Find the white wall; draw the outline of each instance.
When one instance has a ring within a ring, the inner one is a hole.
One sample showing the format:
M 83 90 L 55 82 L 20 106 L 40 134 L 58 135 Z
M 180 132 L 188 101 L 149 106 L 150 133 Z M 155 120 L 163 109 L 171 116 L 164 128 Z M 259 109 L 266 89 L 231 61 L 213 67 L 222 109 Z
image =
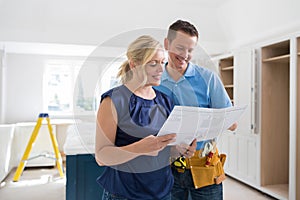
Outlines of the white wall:
M 7 54 L 7 76 L 9 77 L 7 80 L 7 89 L 5 110 L 6 116 L 6 122 L 9 123 L 27 121 L 36 121 L 38 114 L 43 111 L 42 103 L 43 101 L 42 97 L 43 91 L 42 92 L 43 80 L 43 72 L 45 65 L 43 56 L 33 55 L 11 54 Z
M 119 35 L 135 30 L 150 28 L 166 31 L 167 27 L 174 21 L 180 18 L 191 21 L 200 31 L 200 43 L 209 54 L 218 54 L 241 46 L 250 45 L 270 38 L 300 30 L 300 14 L 297 10 L 300 6 L 300 0 L 254 0 L 250 1 L 230 0 L 217 0 L 213 1 L 203 0 L 154 0 L 150 1 L 132 0 L 127 1 L 115 0 L 106 1 L 90 0 L 39 1 L 35 0 L 20 1 L 16 0 L 0 0 L 0 44 L 4 44 L 7 51 L 7 75 L 5 79 L 5 93 L 0 102 L 6 102 L 4 107 L 0 108 L 1 112 L 5 112 L 5 123 L 11 123 L 21 121 L 35 121 L 38 113 L 42 111 L 42 94 L 43 72 L 45 60 L 54 55 L 87 55 L 92 48 Z M 66 44 L 68 52 L 63 52 L 51 47 Z M 119 40 L 110 46 L 117 47 L 124 47 L 128 45 Z
M 57 0 L 49 1 L 25 0 L 27 1 L 11 0 L 0 0 L 0 41 L 12 41 L 90 45 L 97 45 L 119 34 L 136 29 L 149 28 L 157 28 L 166 30 L 169 25 L 178 18 L 182 18 L 190 21 L 196 25 L 200 33 L 200 43 L 207 49 L 210 54 L 214 54 L 219 53 L 227 49 L 257 41 L 275 34 L 282 34 L 300 29 L 300 14 L 298 10 L 300 6 L 300 1 L 296 0 L 254 0 L 250 1 L 230 0 L 191 0 L 187 1 L 183 0 L 153 0 L 150 2 L 135 0 L 124 1 L 118 0 L 103 1 L 95 0 L 67 0 L 61 1 Z
M 4 111 L 5 118 L 4 123 L 28 122 L 26 121 L 35 122 L 37 119 L 40 112 L 45 112 L 43 103 L 43 93 L 48 91 L 43 91 L 43 78 L 47 64 L 74 61 L 79 61 L 82 65 L 79 74 L 82 81 L 82 87 L 85 97 L 99 97 L 102 92 L 97 90 L 101 81 L 102 76 L 106 71 L 109 65 L 115 58 L 123 55 L 124 49 L 110 48 L 96 48 L 93 52 L 85 51 L 85 53 L 70 49 L 67 52 L 63 47 L 57 48 L 57 52 L 63 52 L 66 54 L 72 53 L 77 54 L 77 56 L 55 55 L 47 55 L 16 53 L 7 53 L 6 60 L 7 65 L 6 74 L 7 78 L 6 83 L 4 88 L 6 92 L 5 94 Z M 75 112 L 67 116 L 57 115 L 50 113 L 50 118 L 72 118 L 74 113 L 78 118 L 78 115 L 82 114 L 80 110 L 75 110 Z M 79 85 L 75 85 L 74 92 L 74 103 L 76 99 Z M 90 116 L 83 116 L 82 119 L 88 118 Z M 93 115 L 93 112 L 88 114 Z
M 300 4 L 300 0 L 250 0 L 246 1 L 236 0 L 229 0 L 218 8 L 218 20 L 220 21 L 226 40 L 230 41 L 229 48 L 236 48 L 267 40 L 284 35 L 300 31 L 300 11 L 299 13 Z
M 5 119 L 6 123 L 12 123 L 28 121 L 36 121 L 39 113 L 43 112 L 43 80 L 44 70 L 47 64 L 48 63 L 54 60 L 83 60 L 86 58 L 80 57 L 54 56 L 46 55 L 18 54 L 8 53 L 7 56 L 7 78 L 8 76 L 6 87 L 6 103 L 4 108 L 6 113 Z M 84 86 L 88 87 L 88 92 L 94 88 L 90 85 L 88 81 L 92 79 L 94 80 L 97 79 L 90 76 L 84 79 L 85 83 Z M 93 75 L 97 77 L 98 71 L 93 68 Z M 91 84 L 94 86 L 96 84 Z

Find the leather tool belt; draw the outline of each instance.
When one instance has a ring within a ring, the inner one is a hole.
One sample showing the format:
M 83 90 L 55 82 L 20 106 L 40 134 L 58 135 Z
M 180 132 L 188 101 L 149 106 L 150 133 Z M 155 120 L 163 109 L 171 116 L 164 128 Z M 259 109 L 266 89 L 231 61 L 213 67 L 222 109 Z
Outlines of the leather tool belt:
M 186 169 L 190 169 L 191 171 L 192 176 L 195 188 L 197 189 L 206 186 L 216 184 L 220 184 L 226 178 L 225 175 L 223 168 L 226 159 L 226 155 L 224 154 L 219 155 L 217 148 L 215 152 L 216 153 L 211 153 L 203 157 L 201 157 L 201 155 L 202 151 L 200 150 L 196 151 L 193 157 L 186 159 Z

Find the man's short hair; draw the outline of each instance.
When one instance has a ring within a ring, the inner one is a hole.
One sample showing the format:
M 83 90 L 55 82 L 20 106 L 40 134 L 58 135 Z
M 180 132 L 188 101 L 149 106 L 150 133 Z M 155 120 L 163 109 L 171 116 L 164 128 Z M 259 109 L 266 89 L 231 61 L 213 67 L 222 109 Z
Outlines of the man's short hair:
M 197 30 L 195 26 L 190 23 L 186 21 L 181 20 L 177 20 L 177 21 L 170 25 L 167 36 L 167 38 L 170 42 L 171 41 L 176 38 L 176 32 L 179 31 L 180 31 L 187 34 L 191 36 L 196 36 L 198 40 L 199 35 Z

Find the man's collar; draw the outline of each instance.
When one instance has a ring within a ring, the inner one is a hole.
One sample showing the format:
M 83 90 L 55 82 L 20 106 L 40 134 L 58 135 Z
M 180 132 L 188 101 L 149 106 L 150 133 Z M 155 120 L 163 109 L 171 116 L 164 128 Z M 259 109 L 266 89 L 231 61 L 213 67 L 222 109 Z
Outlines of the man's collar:
M 184 74 L 185 77 L 190 77 L 195 75 L 195 68 L 193 64 L 189 62 L 188 65 L 188 66 Z
M 195 68 L 193 64 L 189 62 L 186 70 L 184 74 L 182 75 L 185 77 L 190 77 L 195 75 Z M 166 80 L 173 81 L 174 81 L 170 76 L 167 70 L 166 70 L 168 63 L 166 63 L 165 68 L 165 70 L 163 74 L 162 75 L 162 81 Z M 183 77 L 179 78 L 182 79 L 182 78 Z

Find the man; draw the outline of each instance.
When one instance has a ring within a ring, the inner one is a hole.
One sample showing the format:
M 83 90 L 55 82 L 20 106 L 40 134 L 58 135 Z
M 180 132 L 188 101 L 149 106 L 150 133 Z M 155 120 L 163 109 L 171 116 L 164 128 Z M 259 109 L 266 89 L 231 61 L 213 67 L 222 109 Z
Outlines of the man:
M 164 41 L 165 48 L 168 52 L 168 62 L 162 75 L 161 84 L 157 88 L 171 97 L 176 105 L 203 107 L 206 108 L 223 108 L 232 106 L 231 102 L 225 89 L 219 77 L 213 72 L 205 68 L 192 64 L 190 61 L 198 40 L 198 31 L 193 25 L 186 21 L 178 20 L 169 27 L 167 38 Z M 222 181 L 225 175 L 215 146 L 215 142 L 206 141 L 204 142 L 197 142 L 197 149 L 198 151 L 192 159 L 200 162 L 208 158 L 208 153 L 215 156 L 211 157 L 217 165 L 211 165 L 208 161 L 209 168 L 198 166 L 193 166 L 191 160 L 187 158 L 187 170 L 177 169 L 175 165 L 172 165 L 173 173 L 175 181 L 172 191 L 172 199 L 177 200 L 188 199 L 189 194 L 193 200 L 204 199 L 214 200 L 223 199 L 223 194 Z M 238 124 L 233 124 L 228 130 L 235 130 Z M 213 146 L 213 148 L 207 148 Z M 208 152 L 202 152 L 209 150 Z

